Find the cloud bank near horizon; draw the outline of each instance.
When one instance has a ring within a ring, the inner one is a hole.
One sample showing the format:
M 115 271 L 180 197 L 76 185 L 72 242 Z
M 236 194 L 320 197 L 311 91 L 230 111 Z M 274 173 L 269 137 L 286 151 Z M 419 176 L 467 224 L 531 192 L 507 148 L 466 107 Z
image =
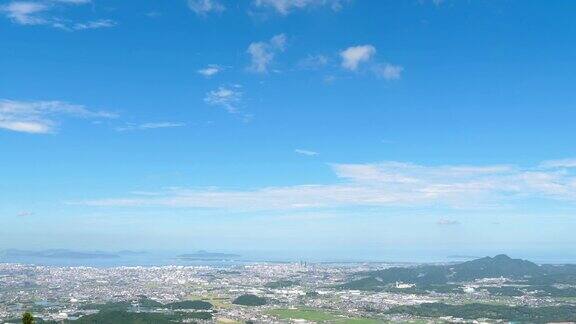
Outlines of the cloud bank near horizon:
M 512 206 L 528 199 L 536 198 L 554 201 L 576 202 L 576 173 L 572 164 L 560 162 L 572 160 L 560 160 L 556 161 L 545 161 L 534 167 L 523 167 L 512 165 L 466 166 L 450 165 L 428 166 L 409 163 L 390 161 L 378 163 L 356 164 L 330 164 L 337 182 L 332 184 L 306 184 L 291 186 L 266 187 L 246 190 L 228 190 L 215 188 L 199 189 L 177 188 L 158 192 L 153 195 L 135 195 L 128 197 L 87 200 L 73 203 L 87 206 L 112 207 L 163 207 L 250 210 L 279 210 L 325 208 L 339 208 L 365 206 L 382 207 L 393 206 L 406 208 L 428 206 L 442 206 L 455 209 L 484 207 L 493 208 Z

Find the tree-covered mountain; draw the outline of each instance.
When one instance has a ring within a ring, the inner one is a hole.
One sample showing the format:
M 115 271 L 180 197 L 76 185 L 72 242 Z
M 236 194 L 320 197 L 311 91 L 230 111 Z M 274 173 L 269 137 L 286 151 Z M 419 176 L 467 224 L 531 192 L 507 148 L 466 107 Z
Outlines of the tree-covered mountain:
M 504 277 L 517 279 L 521 278 L 537 276 L 542 274 L 546 271 L 542 267 L 532 262 L 520 259 L 513 259 L 506 255 L 501 254 L 494 257 L 486 257 L 457 264 L 449 268 L 450 272 L 449 277 L 449 281 L 466 281 L 484 278 Z
M 413 284 L 419 287 L 432 287 L 449 283 L 471 281 L 486 278 L 497 278 L 502 277 L 515 280 L 522 280 L 529 284 L 550 285 L 556 283 L 576 283 L 576 266 L 568 265 L 555 266 L 551 265 L 539 265 L 532 262 L 520 259 L 513 259 L 506 255 L 498 255 L 494 257 L 485 257 L 460 263 L 447 265 L 425 265 L 413 267 L 396 267 L 359 274 L 357 278 L 341 286 L 344 289 L 371 290 L 383 290 L 398 282 Z
M 264 298 L 251 294 L 245 294 L 236 298 L 232 303 L 234 304 L 246 306 L 259 306 L 266 305 L 268 301 Z

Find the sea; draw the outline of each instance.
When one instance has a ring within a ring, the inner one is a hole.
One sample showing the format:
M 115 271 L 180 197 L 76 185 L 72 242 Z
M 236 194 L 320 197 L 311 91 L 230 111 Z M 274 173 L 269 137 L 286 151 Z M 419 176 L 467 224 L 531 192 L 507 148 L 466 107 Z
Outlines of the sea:
M 498 254 L 505 254 L 513 258 L 525 259 L 540 264 L 576 264 L 576 250 L 521 249 L 505 250 L 461 250 L 453 249 L 431 250 L 405 249 L 391 249 L 380 251 L 348 251 L 344 253 L 329 252 L 285 251 L 231 251 L 240 255 L 237 259 L 220 259 L 216 258 L 204 259 L 186 259 L 178 257 L 179 252 L 146 252 L 130 255 L 119 255 L 115 257 L 91 258 L 48 257 L 26 256 L 9 256 L 0 254 L 0 263 L 13 263 L 43 266 L 77 267 L 82 266 L 93 267 L 176 266 L 198 266 L 229 267 L 259 263 L 285 263 L 302 262 L 320 264 L 326 264 L 353 265 L 369 263 L 408 264 L 455 263 L 467 261 L 487 256 L 494 256 Z

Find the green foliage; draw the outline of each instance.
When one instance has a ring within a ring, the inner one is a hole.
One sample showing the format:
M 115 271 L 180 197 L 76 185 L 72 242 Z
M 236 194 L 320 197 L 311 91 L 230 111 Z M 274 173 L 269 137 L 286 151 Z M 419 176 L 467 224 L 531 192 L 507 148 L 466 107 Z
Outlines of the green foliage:
M 181 322 L 186 319 L 197 319 L 208 320 L 212 319 L 212 314 L 209 312 L 197 312 L 173 314 L 149 313 L 137 313 L 122 311 L 108 311 L 104 312 L 100 312 L 96 314 L 88 315 L 74 321 L 68 321 L 65 323 L 74 324 L 170 324 L 177 322 Z
M 186 301 L 176 302 L 164 305 L 164 307 L 175 309 L 186 309 L 205 310 L 209 310 L 213 308 L 212 304 L 208 302 L 199 300 L 194 300 L 192 301 Z
M 267 312 L 267 313 L 280 319 L 304 319 L 304 320 L 317 322 L 322 321 L 329 321 L 338 319 L 339 317 L 327 311 L 316 309 L 275 309 Z
M 516 287 L 507 286 L 504 286 L 500 287 L 484 287 L 481 289 L 485 289 L 492 295 L 499 296 L 503 296 L 514 297 L 521 296 L 525 294 L 525 291 L 522 290 Z
M 350 282 L 341 286 L 342 289 L 365 290 L 382 290 L 397 282 L 413 283 L 421 285 L 444 284 L 448 281 L 448 268 L 441 266 L 419 266 L 421 267 L 403 268 L 395 267 L 369 273 L 369 277 Z
M 144 296 L 138 301 L 138 305 L 141 307 L 152 308 L 158 308 L 163 307 L 163 304 L 154 300 L 148 298 Z
M 391 314 L 406 314 L 415 316 L 433 318 L 447 316 L 451 316 L 456 318 L 473 319 L 496 319 L 508 321 L 515 321 L 535 323 L 556 322 L 565 322 L 576 321 L 576 306 L 571 305 L 540 307 L 515 306 L 480 304 L 451 305 L 440 303 L 428 303 L 415 306 L 402 306 L 391 309 L 386 313 Z
M 565 298 L 576 297 L 576 288 L 573 287 L 559 288 L 552 286 L 531 286 L 529 290 L 535 291 L 535 296 L 542 297 L 561 297 Z
M 316 298 L 320 296 L 320 294 L 318 292 L 314 291 L 309 291 L 307 292 L 306 293 L 306 297 L 312 298 Z
M 33 315 L 29 312 L 25 312 L 22 317 L 22 323 L 25 324 L 34 324 L 35 322 Z
M 265 285 L 265 287 L 275 289 L 290 287 L 296 285 L 297 283 L 293 281 L 289 280 L 280 280 L 278 281 L 270 282 Z
M 402 291 L 413 293 L 420 293 L 428 291 L 443 292 L 456 292 L 457 287 L 448 287 L 447 282 L 464 282 L 484 278 L 505 277 L 529 285 L 540 286 L 539 290 L 544 290 L 547 296 L 557 296 L 569 297 L 574 295 L 574 291 L 554 289 L 553 284 L 576 284 L 576 265 L 547 265 L 541 266 L 525 260 L 511 258 L 505 255 L 498 255 L 494 257 L 486 257 L 453 265 L 429 265 L 407 268 L 394 267 L 382 270 L 363 273 L 364 278 L 353 280 L 339 287 L 345 289 L 379 291 L 393 291 L 395 282 L 414 283 L 416 288 Z M 522 290 L 507 287 L 503 288 L 489 289 L 495 294 L 506 296 L 518 296 L 523 294 Z
M 276 309 L 270 310 L 266 313 L 279 319 L 286 320 L 291 320 L 300 319 L 313 322 L 343 324 L 373 324 L 382 323 L 382 321 L 366 318 L 352 318 L 344 316 L 344 315 L 321 309 L 316 309 L 303 308 L 299 309 Z
M 123 301 L 119 301 L 121 302 L 110 302 L 103 304 L 90 304 L 82 306 L 81 309 L 98 310 L 101 312 L 120 311 L 125 311 L 133 306 L 131 302 Z
M 101 324 L 105 323 L 110 324 L 164 324 L 173 323 L 173 318 L 170 316 L 154 313 L 132 313 L 124 311 L 107 311 L 82 317 L 78 320 L 69 322 L 75 324 Z
M 257 296 L 252 294 L 247 294 L 237 297 L 232 303 L 234 304 L 248 306 L 259 306 L 266 305 L 267 303 L 266 299 Z
M 513 259 L 505 255 L 498 255 L 494 257 L 486 257 L 458 264 L 452 267 L 453 274 L 450 279 L 453 281 L 467 281 L 482 278 L 507 277 L 508 278 L 523 278 L 529 276 L 537 276 L 543 274 L 543 269 L 536 264 L 525 260 L 517 259 Z

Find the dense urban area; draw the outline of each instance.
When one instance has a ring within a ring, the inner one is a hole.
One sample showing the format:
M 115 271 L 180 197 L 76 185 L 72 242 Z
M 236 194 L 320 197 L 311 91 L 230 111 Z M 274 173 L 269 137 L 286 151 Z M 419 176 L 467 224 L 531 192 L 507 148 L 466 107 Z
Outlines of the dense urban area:
M 39 323 L 173 323 L 212 322 L 227 323 L 322 322 L 326 323 L 437 322 L 511 321 L 526 322 L 559 322 L 576 321 L 576 266 L 537 265 L 531 262 L 500 255 L 460 263 L 425 265 L 370 263 L 336 264 L 332 263 L 250 263 L 225 266 L 158 266 L 84 267 L 41 266 L 12 263 L 0 263 L 0 323 L 19 323 L 22 312 L 31 312 Z

